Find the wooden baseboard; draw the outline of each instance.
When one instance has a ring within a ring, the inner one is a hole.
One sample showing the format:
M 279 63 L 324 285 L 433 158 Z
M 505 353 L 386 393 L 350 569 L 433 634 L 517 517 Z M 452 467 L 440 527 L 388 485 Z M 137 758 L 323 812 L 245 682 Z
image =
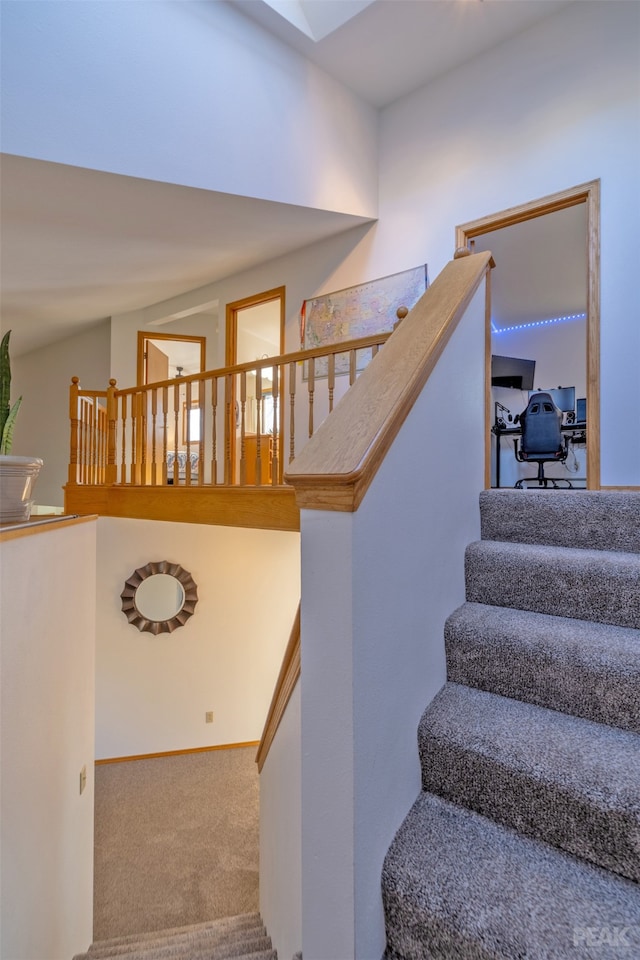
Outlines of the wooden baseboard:
M 611 485 L 601 485 L 600 489 L 604 491 L 627 491 L 636 492 L 640 491 L 640 486 L 636 485 L 617 486 Z
M 95 759 L 95 766 L 107 764 L 166 757 L 199 753 L 221 750 L 259 746 L 260 741 L 250 741 L 247 742 L 224 744 L 203 747 L 169 751 L 146 754 L 102 759 Z

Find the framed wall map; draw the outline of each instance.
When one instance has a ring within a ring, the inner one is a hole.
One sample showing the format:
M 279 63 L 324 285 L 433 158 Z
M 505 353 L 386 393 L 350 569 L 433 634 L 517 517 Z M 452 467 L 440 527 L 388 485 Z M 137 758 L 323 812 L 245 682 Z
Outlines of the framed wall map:
M 415 268 L 305 301 L 301 313 L 301 341 L 303 349 L 311 349 L 392 330 L 397 320 L 396 312 L 401 305 L 411 309 L 426 290 L 428 283 L 427 264 Z M 336 374 L 348 371 L 348 356 L 336 358 Z M 326 376 L 327 360 L 316 360 L 315 376 Z M 358 364 L 359 368 L 367 363 L 369 358 L 363 357 Z

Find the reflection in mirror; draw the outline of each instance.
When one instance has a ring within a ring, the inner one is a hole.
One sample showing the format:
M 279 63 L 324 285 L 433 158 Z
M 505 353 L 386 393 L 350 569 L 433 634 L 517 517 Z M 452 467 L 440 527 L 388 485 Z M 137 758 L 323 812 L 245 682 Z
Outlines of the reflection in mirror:
M 137 589 L 135 595 L 135 605 L 142 616 L 149 620 L 158 621 L 167 620 L 177 615 L 183 606 L 185 594 L 181 583 L 169 574 L 156 574 L 143 581 Z
M 130 623 L 140 630 L 155 634 L 172 631 L 186 622 L 193 613 L 198 599 L 196 585 L 190 573 L 177 564 L 162 561 L 150 563 L 136 570 L 128 579 L 121 595 L 122 609 Z

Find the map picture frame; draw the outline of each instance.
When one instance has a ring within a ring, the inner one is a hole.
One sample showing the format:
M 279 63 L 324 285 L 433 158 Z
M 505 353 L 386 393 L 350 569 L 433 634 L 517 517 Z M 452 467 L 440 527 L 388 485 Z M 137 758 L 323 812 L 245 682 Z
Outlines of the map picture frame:
M 304 350 L 392 331 L 397 321 L 397 310 L 403 306 L 410 310 L 428 287 L 428 271 L 426 263 L 416 267 L 334 292 L 305 300 L 301 312 L 301 343 Z M 317 358 L 315 364 L 314 377 L 327 377 L 328 358 Z M 348 373 L 350 357 L 346 354 L 336 357 L 336 374 Z M 372 351 L 368 349 L 358 352 L 357 370 L 361 370 L 369 361 Z M 304 379 L 308 376 L 305 362 Z

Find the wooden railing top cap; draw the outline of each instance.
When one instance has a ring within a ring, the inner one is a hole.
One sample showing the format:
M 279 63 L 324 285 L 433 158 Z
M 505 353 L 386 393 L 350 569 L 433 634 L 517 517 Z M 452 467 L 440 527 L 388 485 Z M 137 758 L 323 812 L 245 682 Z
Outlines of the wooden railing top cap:
M 427 379 L 451 333 L 493 261 L 489 251 L 457 258 L 450 261 L 391 336 L 384 348 L 367 367 L 286 471 L 285 480 L 295 486 L 300 506 L 323 507 L 321 502 L 313 503 L 313 492 L 308 498 L 299 496 L 304 489 L 335 488 L 335 510 L 355 509 L 362 493 L 351 500 L 344 487 L 361 481 L 364 475 L 374 473 Z M 330 492 L 323 505 L 328 506 Z

